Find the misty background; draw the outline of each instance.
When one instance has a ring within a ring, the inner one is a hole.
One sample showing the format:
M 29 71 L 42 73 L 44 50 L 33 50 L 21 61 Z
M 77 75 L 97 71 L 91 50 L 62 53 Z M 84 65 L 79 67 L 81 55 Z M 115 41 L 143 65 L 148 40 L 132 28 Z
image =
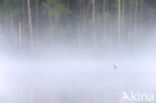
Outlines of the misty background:
M 145 93 L 151 93 L 156 94 L 156 83 L 154 79 L 156 71 L 156 46 L 156 1 L 154 0 L 0 0 L 0 103 L 115 103 L 121 103 L 122 92 L 124 91 L 131 92 L 131 91 Z M 124 101 L 122 103 L 126 103 L 129 101 Z
M 155 24 L 156 8 L 155 6 L 156 2 L 153 0 L 29 0 L 1 0 L 0 3 L 0 44 L 2 50 L 22 50 L 35 49 L 39 48 L 40 50 L 49 49 L 69 49 L 71 48 L 75 50 L 79 49 L 81 50 L 85 50 L 89 48 L 93 50 L 99 49 L 105 51 L 111 51 L 119 49 L 133 50 L 140 49 L 149 49 L 148 47 L 155 44 Z

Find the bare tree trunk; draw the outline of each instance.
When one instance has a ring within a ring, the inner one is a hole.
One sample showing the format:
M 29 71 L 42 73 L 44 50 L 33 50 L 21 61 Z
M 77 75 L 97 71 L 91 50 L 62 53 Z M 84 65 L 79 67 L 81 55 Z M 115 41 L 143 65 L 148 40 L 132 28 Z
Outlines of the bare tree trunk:
M 102 10 L 103 14 L 102 24 L 103 28 L 102 26 L 103 32 L 102 31 L 103 35 L 103 43 L 107 37 L 106 38 L 107 34 L 106 36 L 106 29 L 107 31 L 106 26 L 107 28 L 106 23 L 105 19 L 106 20 L 105 18 L 106 16 L 105 17 L 106 11 L 106 4 L 107 6 L 106 1 L 108 0 L 103 0 L 102 8 L 103 12 Z
M 30 45 L 32 49 L 33 46 L 33 32 L 32 25 L 32 21 L 31 8 L 30 0 L 27 0 L 27 4 L 28 12 L 28 19 L 29 25 L 30 39 Z
M 125 1 L 123 0 L 122 3 L 122 21 L 121 21 L 123 25 L 124 22 L 124 20 L 125 16 L 124 18 L 125 14 L 124 16 L 125 10 Z
M 118 43 L 120 43 L 121 30 L 121 2 L 122 1 L 118 0 Z
M 91 4 L 91 0 L 89 0 L 88 3 L 87 8 L 86 17 L 88 17 L 90 9 Z
M 39 26 L 38 28 L 39 24 L 38 26 L 39 22 L 39 0 L 36 0 L 36 34 L 38 34 Z
M 106 5 L 107 0 L 103 0 L 103 26 L 105 26 L 105 19 L 106 7 L 107 3 Z
M 142 0 L 141 3 L 141 11 L 143 17 L 144 11 L 144 0 Z
M 83 43 L 85 28 L 85 0 L 80 0 L 80 13 L 82 22 L 79 24 L 78 23 L 78 27 L 79 41 L 79 46 L 82 47 L 83 47 L 84 43 Z
M 86 7 L 85 2 L 86 4 L 85 0 L 83 0 L 83 47 L 85 47 L 86 43 L 85 45 L 85 41 L 86 29 L 86 24 L 87 26 L 86 22 L 87 24 L 86 18 L 87 20 L 86 13 Z
M 80 0 L 80 7 L 79 5 L 80 10 L 80 14 L 81 18 L 83 17 L 83 13 L 82 4 L 82 0 Z
M 60 28 L 59 25 L 58 20 L 58 16 L 55 15 L 55 20 L 56 30 L 56 34 L 58 32 Z
M 95 0 L 92 0 L 92 18 L 94 24 L 95 22 Z
M 132 0 L 129 0 L 129 17 L 132 17 L 132 11 L 133 5 L 132 4 Z
M 103 17 L 106 11 L 106 1 L 108 0 L 103 0 Z
M 22 24 L 23 23 L 19 22 L 19 42 L 20 50 L 22 47 Z
M 82 36 L 80 28 L 81 27 L 79 23 L 78 22 L 77 27 L 78 37 L 79 35 L 78 40 L 78 47 L 81 48 L 82 44 Z
M 93 47 L 97 46 L 96 45 L 96 39 L 95 26 L 95 0 L 92 0 L 92 24 L 93 22 L 92 33 L 93 43 Z
M 129 21 L 128 21 L 130 25 L 131 30 L 130 28 L 128 31 L 129 31 L 128 34 L 128 43 L 130 47 L 132 44 L 133 36 L 134 34 L 132 29 L 133 27 L 132 28 L 133 19 L 132 8 L 133 10 L 133 0 L 129 0 Z
M 138 5 L 138 0 L 135 0 L 135 15 L 134 28 L 134 41 L 136 41 L 137 37 L 136 39 L 137 31 L 137 17 Z
M 25 15 L 25 0 L 21 1 L 23 2 L 22 6 L 23 4 L 22 13 L 22 34 L 24 34 L 24 27 Z

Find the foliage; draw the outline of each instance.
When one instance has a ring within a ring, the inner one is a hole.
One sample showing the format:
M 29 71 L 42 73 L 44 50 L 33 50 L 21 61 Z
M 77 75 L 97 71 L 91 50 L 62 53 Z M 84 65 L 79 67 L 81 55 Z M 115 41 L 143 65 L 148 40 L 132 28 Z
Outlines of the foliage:
M 64 7 L 66 6 L 59 1 L 61 0 L 46 0 L 46 2 L 43 2 L 43 6 L 47 9 L 44 9 L 44 13 L 48 12 L 49 16 L 53 16 L 60 17 L 71 13 L 71 11 L 66 7 Z
M 5 16 L 5 15 L 8 16 L 16 16 L 16 17 L 20 15 L 21 11 L 21 6 L 22 0 L 1 0 L 0 3 L 0 17 Z

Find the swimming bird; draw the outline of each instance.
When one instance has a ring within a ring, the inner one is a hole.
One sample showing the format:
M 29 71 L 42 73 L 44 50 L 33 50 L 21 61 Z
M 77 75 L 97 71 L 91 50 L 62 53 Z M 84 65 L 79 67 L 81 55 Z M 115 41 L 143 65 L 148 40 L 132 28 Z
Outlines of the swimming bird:
M 115 65 L 113 65 L 114 72 L 115 71 L 119 68 Z

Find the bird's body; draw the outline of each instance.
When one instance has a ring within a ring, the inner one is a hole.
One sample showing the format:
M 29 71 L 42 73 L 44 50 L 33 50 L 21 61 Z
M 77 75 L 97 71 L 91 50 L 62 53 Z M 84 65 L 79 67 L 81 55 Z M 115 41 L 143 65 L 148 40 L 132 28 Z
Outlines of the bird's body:
M 115 71 L 119 68 L 115 65 L 113 65 L 114 72 Z

